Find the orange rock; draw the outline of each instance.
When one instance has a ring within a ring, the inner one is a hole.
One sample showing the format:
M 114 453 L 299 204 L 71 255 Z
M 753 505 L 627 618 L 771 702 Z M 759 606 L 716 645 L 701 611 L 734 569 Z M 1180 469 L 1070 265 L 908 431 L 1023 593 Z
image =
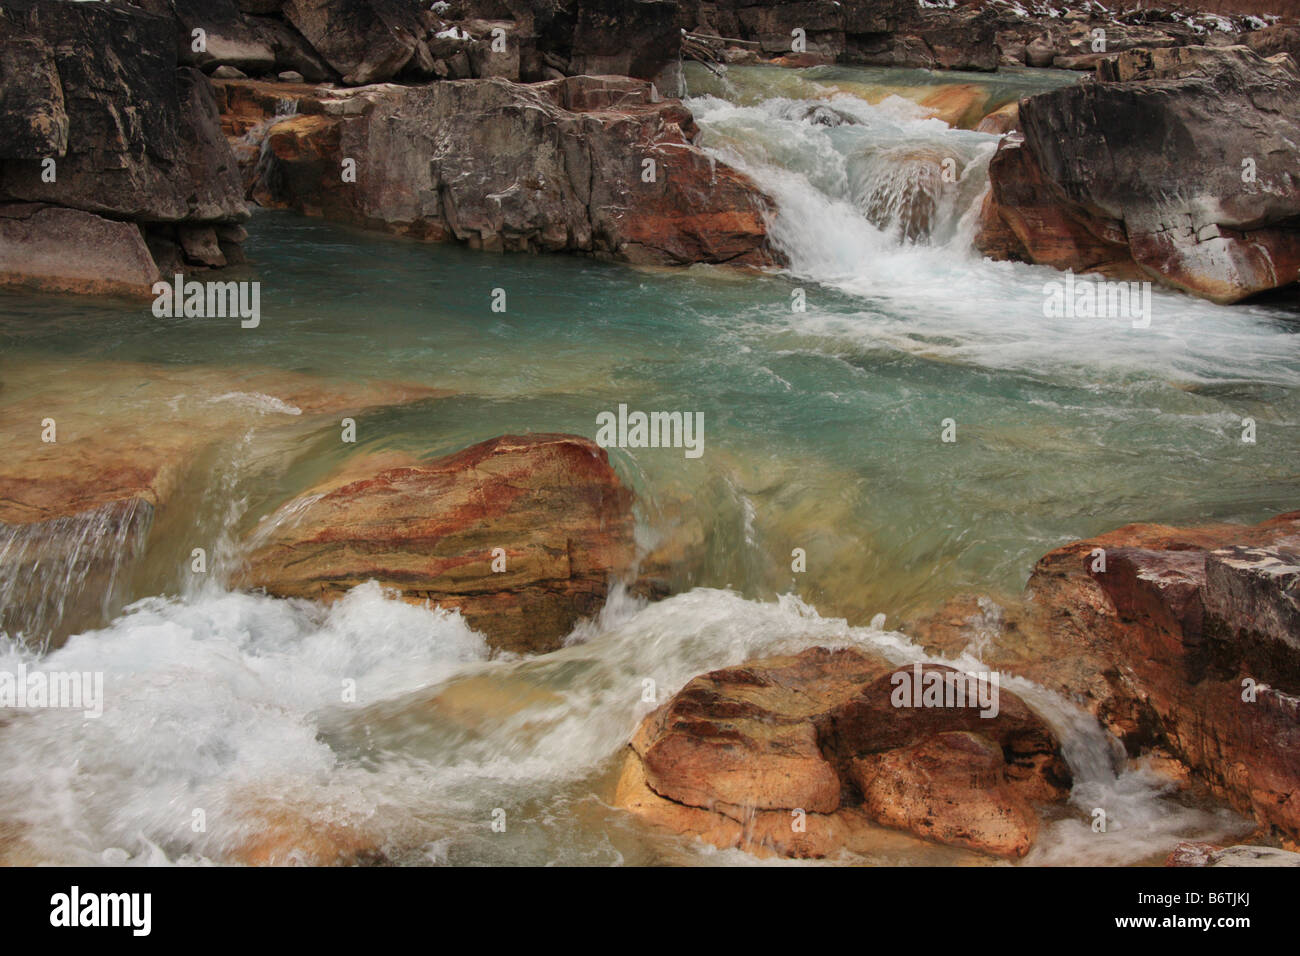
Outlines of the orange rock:
M 985 736 L 967 732 L 942 733 L 907 747 L 852 760 L 852 777 L 862 792 L 865 811 L 879 822 L 912 831 L 928 839 L 1012 858 L 1022 857 L 1030 850 L 1038 831 L 1038 817 L 1023 793 L 1007 781 L 1001 749 Z
M 1080 700 L 1124 741 L 1131 753 L 1158 747 L 1188 766 L 1211 790 L 1285 839 L 1300 837 L 1300 815 L 1290 797 L 1300 786 L 1300 654 L 1290 622 L 1298 611 L 1293 589 L 1300 574 L 1300 511 L 1251 526 L 1225 524 L 1183 529 L 1157 525 L 1132 525 L 1052 551 L 1038 562 L 1026 588 L 1028 602 L 1021 628 L 1033 643 L 1029 652 L 990 655 L 1006 668 Z M 1104 572 L 1097 559 L 1105 552 Z
M 908 830 L 921 838 L 1004 856 L 1024 855 L 1038 830 L 1031 801 L 1061 799 L 1069 790 L 1069 775 L 1050 730 L 1012 694 L 1001 692 L 999 715 L 986 718 L 968 707 L 893 706 L 891 668 L 886 660 L 857 650 L 814 648 L 797 655 L 756 661 L 697 677 L 640 725 L 633 739 L 615 801 L 653 823 L 718 844 L 790 856 L 822 856 L 841 848 L 879 846 L 879 824 Z M 951 668 L 926 667 L 955 677 Z
M 611 578 L 630 571 L 634 556 L 631 496 L 610 466 L 606 452 L 587 439 L 564 435 L 534 434 L 496 438 L 433 461 L 395 463 L 390 459 L 360 460 L 285 506 L 253 532 L 244 586 L 264 588 L 275 595 L 331 600 L 371 578 L 400 591 L 407 600 L 459 609 L 472 627 L 483 632 L 496 647 L 535 652 L 555 649 L 579 620 L 595 614 L 603 604 Z
M 975 131 L 1000 135 L 1019 129 L 1019 109 L 1018 102 L 1013 101 L 1002 106 L 984 116 L 975 127 Z
M 933 111 L 933 114 L 951 127 L 962 129 L 972 129 L 986 113 L 989 96 L 988 90 L 976 84 L 944 84 L 920 100 L 920 105 Z
M 358 827 L 346 824 L 320 811 L 286 805 L 260 807 L 244 829 L 252 832 L 226 854 L 227 861 L 250 866 L 326 866 L 349 865 L 382 859 L 374 837 Z

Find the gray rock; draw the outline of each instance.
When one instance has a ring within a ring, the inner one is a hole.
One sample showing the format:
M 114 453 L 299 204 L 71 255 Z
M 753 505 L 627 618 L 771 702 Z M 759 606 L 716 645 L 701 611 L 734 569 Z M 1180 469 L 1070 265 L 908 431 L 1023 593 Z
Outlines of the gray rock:
M 137 224 L 110 220 L 87 212 L 41 204 L 0 204 L 0 285 L 44 291 L 104 295 L 147 296 L 152 285 L 160 275 Z
M 226 259 L 221 250 L 215 230 L 209 226 L 184 226 L 177 229 L 180 246 L 187 261 L 195 264 L 213 267 L 220 267 L 226 265 Z
M 424 46 L 425 25 L 421 16 L 421 5 L 413 0 L 286 0 L 283 15 L 306 39 L 320 56 L 350 85 L 360 85 L 393 78 Z M 425 48 L 422 56 L 429 57 Z
M 488 250 L 582 251 L 615 258 L 656 263 L 768 261 L 763 213 L 768 201 L 749 180 L 692 145 L 698 131 L 689 112 L 678 101 L 661 99 L 650 82 L 612 77 L 577 77 L 526 86 L 498 79 L 441 82 L 422 86 L 378 85 L 301 101 L 299 115 L 272 125 L 267 132 L 270 160 L 259 167 L 252 195 L 263 204 L 315 210 L 330 217 L 426 239 L 457 240 Z M 337 173 L 342 156 L 357 160 L 357 182 L 344 184 Z M 654 182 L 642 182 L 643 159 L 654 159 L 658 173 Z
M 1222 635 L 1243 645 L 1239 650 L 1245 669 L 1264 683 L 1281 683 L 1289 689 L 1300 689 L 1300 552 L 1276 548 L 1229 547 L 1210 552 L 1206 559 L 1205 607 L 1207 616 L 1218 623 Z

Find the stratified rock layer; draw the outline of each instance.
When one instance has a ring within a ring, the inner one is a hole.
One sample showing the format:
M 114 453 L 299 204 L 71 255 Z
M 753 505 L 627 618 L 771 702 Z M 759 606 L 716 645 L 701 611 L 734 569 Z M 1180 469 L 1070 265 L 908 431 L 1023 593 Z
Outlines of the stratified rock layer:
M 870 831 L 879 824 L 906 830 L 928 840 L 1012 858 L 1028 853 L 1039 827 L 1033 803 L 1061 800 L 1069 792 L 1070 778 L 1053 732 L 1013 694 L 1001 690 L 998 713 L 983 715 L 977 706 L 919 706 L 895 699 L 895 688 L 919 675 L 946 685 L 966 676 L 938 664 L 897 669 L 882 658 L 854 650 L 813 648 L 798 655 L 761 660 L 699 676 L 641 723 L 627 756 L 615 801 L 651 822 L 694 835 L 720 846 L 790 856 L 824 856 L 870 844 Z
M 619 481 L 604 450 L 577 436 L 535 434 L 496 438 L 434 461 L 361 460 L 273 515 L 253 534 L 246 583 L 277 595 L 332 599 L 371 578 L 400 591 L 408 600 L 457 609 L 498 648 L 535 652 L 555 649 L 580 619 L 596 614 L 603 604 L 612 579 L 630 570 L 634 556 L 631 494 Z

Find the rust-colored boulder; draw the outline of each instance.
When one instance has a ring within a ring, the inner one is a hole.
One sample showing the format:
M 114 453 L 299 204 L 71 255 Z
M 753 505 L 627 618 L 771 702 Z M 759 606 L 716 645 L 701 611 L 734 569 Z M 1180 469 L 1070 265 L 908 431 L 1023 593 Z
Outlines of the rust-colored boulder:
M 720 810 L 739 819 L 752 809 L 797 809 L 828 814 L 839 808 L 841 784 L 835 769 L 822 754 L 815 720 L 849 699 L 860 686 L 888 669 L 884 661 L 853 652 L 814 650 L 792 658 L 779 658 L 717 671 L 695 678 L 639 728 L 632 745 L 644 761 L 649 785 L 660 795 L 687 805 Z
M 1184 763 L 1215 792 L 1287 840 L 1300 837 L 1300 815 L 1291 796 L 1300 785 L 1300 659 L 1294 627 L 1297 554 L 1300 550 L 1300 513 L 1290 513 L 1255 526 L 1221 525 L 1184 529 L 1155 525 L 1132 525 L 1055 550 L 1039 561 L 1026 589 L 1029 601 L 1022 625 L 1034 644 L 1030 657 L 1002 664 L 1057 691 L 1074 694 L 1123 740 L 1131 753 L 1159 746 Z
M 1069 792 L 1070 776 L 1051 730 L 1014 695 L 1001 690 L 996 713 L 981 717 L 976 696 L 943 702 L 898 699 L 896 688 L 927 673 L 945 687 L 975 688 L 980 679 L 935 664 L 895 668 L 883 658 L 857 650 L 814 648 L 797 655 L 755 661 L 699 676 L 643 721 L 632 741 L 615 802 L 650 822 L 723 846 L 791 856 L 820 856 L 873 845 L 880 825 L 906 830 L 923 839 L 1006 857 L 1024 856 L 1038 831 L 1033 802 L 1062 800 Z
M 852 764 L 871 755 L 913 747 L 940 734 L 961 731 L 978 734 L 998 747 L 998 764 L 1006 763 L 1006 775 L 1032 799 L 1048 802 L 1067 797 L 1071 784 L 1070 771 L 1059 753 L 1059 743 L 1050 728 L 1015 695 L 980 678 L 970 677 L 943 665 L 926 664 L 896 670 L 876 680 L 828 713 L 822 729 L 823 746 L 842 764 Z M 924 693 L 923 686 L 932 686 L 943 693 L 945 706 L 930 706 L 928 702 L 904 698 L 895 691 L 907 689 L 917 696 Z M 981 702 L 992 700 L 994 707 L 984 707 Z M 948 706 L 947 701 L 956 701 L 958 706 Z M 913 683 L 915 690 L 903 687 Z
M 1007 780 L 1001 748 L 984 735 L 968 732 L 945 732 L 909 746 L 853 760 L 851 775 L 862 793 L 864 809 L 873 819 L 942 843 L 967 847 L 1006 857 L 1023 857 L 1031 848 L 1038 831 L 1038 816 L 1024 794 Z
M 496 438 L 433 461 L 395 460 L 391 457 L 358 460 L 264 520 L 251 536 L 249 562 L 241 583 L 278 595 L 332 600 L 371 578 L 400 591 L 406 600 L 455 608 L 498 649 L 537 652 L 555 649 L 579 620 L 595 614 L 603 605 L 611 579 L 630 570 L 634 555 L 631 495 L 610 466 L 606 452 L 587 439 L 568 435 L 532 434 Z

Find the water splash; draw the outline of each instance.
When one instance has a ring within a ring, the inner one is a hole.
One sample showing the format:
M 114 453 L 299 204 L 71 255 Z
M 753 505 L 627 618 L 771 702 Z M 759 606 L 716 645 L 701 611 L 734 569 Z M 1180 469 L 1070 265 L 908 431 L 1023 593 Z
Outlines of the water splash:
M 120 609 L 127 572 L 141 551 L 153 520 L 154 508 L 140 497 L 109 503 L 72 515 L 21 525 L 0 525 L 0 631 L 14 637 L 25 636 L 37 651 L 43 651 L 72 627 L 83 627 L 110 618 Z

